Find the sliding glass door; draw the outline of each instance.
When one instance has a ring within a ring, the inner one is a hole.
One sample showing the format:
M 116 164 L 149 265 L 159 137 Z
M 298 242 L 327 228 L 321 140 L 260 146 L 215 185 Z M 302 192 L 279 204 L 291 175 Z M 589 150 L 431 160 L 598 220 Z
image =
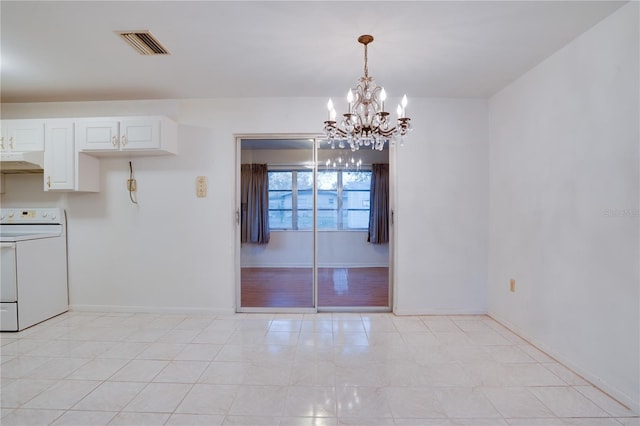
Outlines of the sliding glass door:
M 390 278 L 390 215 L 389 152 L 366 149 L 359 151 L 331 149 L 324 143 L 305 138 L 240 138 L 238 142 L 239 165 L 238 186 L 239 269 L 237 291 L 237 311 L 278 311 L 313 312 L 320 310 L 391 310 Z
M 313 139 L 240 139 L 240 203 L 238 215 L 240 223 L 240 282 L 238 296 L 238 305 L 242 311 L 263 310 L 288 311 L 315 310 L 314 263 L 314 168 L 314 156 Z
M 317 177 L 317 264 L 318 310 L 390 310 L 389 261 L 389 177 L 389 150 L 377 151 L 366 148 L 353 152 L 349 150 L 331 149 L 320 144 L 317 153 L 318 168 Z

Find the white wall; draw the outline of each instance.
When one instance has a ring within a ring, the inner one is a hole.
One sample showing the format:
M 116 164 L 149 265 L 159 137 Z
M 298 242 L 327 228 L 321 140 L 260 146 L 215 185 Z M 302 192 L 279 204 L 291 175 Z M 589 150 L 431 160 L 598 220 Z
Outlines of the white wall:
M 101 192 L 93 194 L 44 195 L 41 182 L 30 178 L 18 185 L 15 180 L 26 178 L 10 176 L 1 199 L 3 207 L 54 203 L 66 206 L 69 217 L 70 297 L 74 309 L 232 312 L 235 308 L 235 224 L 236 134 L 266 133 L 277 134 L 300 134 L 319 131 L 326 112 L 326 99 L 237 99 L 15 104 L 2 104 L 3 118 L 58 117 L 105 115 L 167 115 L 179 123 L 179 152 L 178 156 L 132 159 L 138 183 L 138 206 L 130 203 L 125 184 L 128 172 L 128 159 L 101 159 Z M 488 196 L 486 102 L 479 100 L 411 99 L 409 110 L 416 127 L 404 147 L 398 148 L 396 226 L 396 300 L 398 313 L 486 312 L 487 224 L 487 200 Z M 198 175 L 208 176 L 209 197 L 195 198 L 195 180 Z
M 639 65 L 638 3 L 632 1 L 490 99 L 490 129 L 491 133 L 489 313 L 621 400 L 637 409 L 640 400 L 639 231 L 640 214 L 639 193 Z M 509 292 L 509 278 L 516 279 L 516 292 Z
M 425 314 L 486 313 L 487 305 L 488 221 L 489 197 L 488 176 L 488 106 L 485 100 L 428 99 L 419 103 L 420 113 L 415 121 L 415 128 L 406 144 L 396 150 L 397 158 L 396 234 L 398 242 L 395 253 L 395 279 L 398 284 L 395 295 L 395 312 L 402 314 Z M 414 107 L 408 112 L 413 115 Z

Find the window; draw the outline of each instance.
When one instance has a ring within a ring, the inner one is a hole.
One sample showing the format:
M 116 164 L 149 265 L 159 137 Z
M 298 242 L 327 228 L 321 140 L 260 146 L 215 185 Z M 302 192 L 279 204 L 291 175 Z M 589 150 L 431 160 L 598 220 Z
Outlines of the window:
M 329 170 L 318 171 L 317 193 L 318 229 L 323 230 L 359 230 L 368 229 L 371 171 Z M 290 170 L 286 171 L 269 171 L 269 211 L 270 229 L 311 230 L 313 225 L 313 172 L 306 170 Z
M 292 214 L 293 210 L 293 187 L 292 172 L 280 172 L 268 171 L 268 178 L 269 206 L 269 229 L 293 229 L 293 218 Z
M 343 229 L 367 229 L 369 225 L 370 199 L 371 171 L 364 172 L 358 171 L 344 171 L 342 174 L 342 207 Z

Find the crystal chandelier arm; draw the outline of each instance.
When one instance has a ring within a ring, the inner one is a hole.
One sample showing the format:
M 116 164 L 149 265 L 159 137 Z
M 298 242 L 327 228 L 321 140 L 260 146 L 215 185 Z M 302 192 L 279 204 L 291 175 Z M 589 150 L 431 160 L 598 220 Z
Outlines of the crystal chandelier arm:
M 330 138 L 334 138 L 339 135 L 342 137 L 346 137 L 347 133 L 336 125 L 336 121 L 328 120 L 323 123 L 325 124 L 324 129 L 325 134 Z

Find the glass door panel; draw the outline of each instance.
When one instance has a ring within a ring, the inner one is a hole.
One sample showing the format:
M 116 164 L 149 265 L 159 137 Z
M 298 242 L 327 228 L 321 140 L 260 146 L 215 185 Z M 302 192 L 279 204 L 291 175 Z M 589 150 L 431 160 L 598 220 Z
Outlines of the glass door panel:
M 367 149 L 356 151 L 337 149 L 327 149 L 321 144 L 317 149 L 318 178 L 317 184 L 317 293 L 319 310 L 390 310 L 389 260 L 389 242 L 375 244 L 368 242 L 368 228 L 373 201 L 371 197 L 372 164 L 387 164 L 388 171 L 389 155 L 388 150 L 378 151 Z
M 239 306 L 239 311 L 264 310 L 315 310 L 313 206 L 313 174 L 314 155 L 313 142 L 307 139 L 241 139 L 240 144 L 241 169 L 240 186 L 240 219 L 241 223 Z M 259 191 L 267 198 L 262 201 L 250 190 L 259 184 L 253 181 L 254 177 L 242 172 L 251 167 L 263 167 L 257 165 L 267 165 L 266 181 Z M 268 230 L 268 241 L 251 241 L 243 237 L 241 229 L 254 226 Z M 257 223 L 252 214 L 260 208 L 265 208 L 266 223 Z

